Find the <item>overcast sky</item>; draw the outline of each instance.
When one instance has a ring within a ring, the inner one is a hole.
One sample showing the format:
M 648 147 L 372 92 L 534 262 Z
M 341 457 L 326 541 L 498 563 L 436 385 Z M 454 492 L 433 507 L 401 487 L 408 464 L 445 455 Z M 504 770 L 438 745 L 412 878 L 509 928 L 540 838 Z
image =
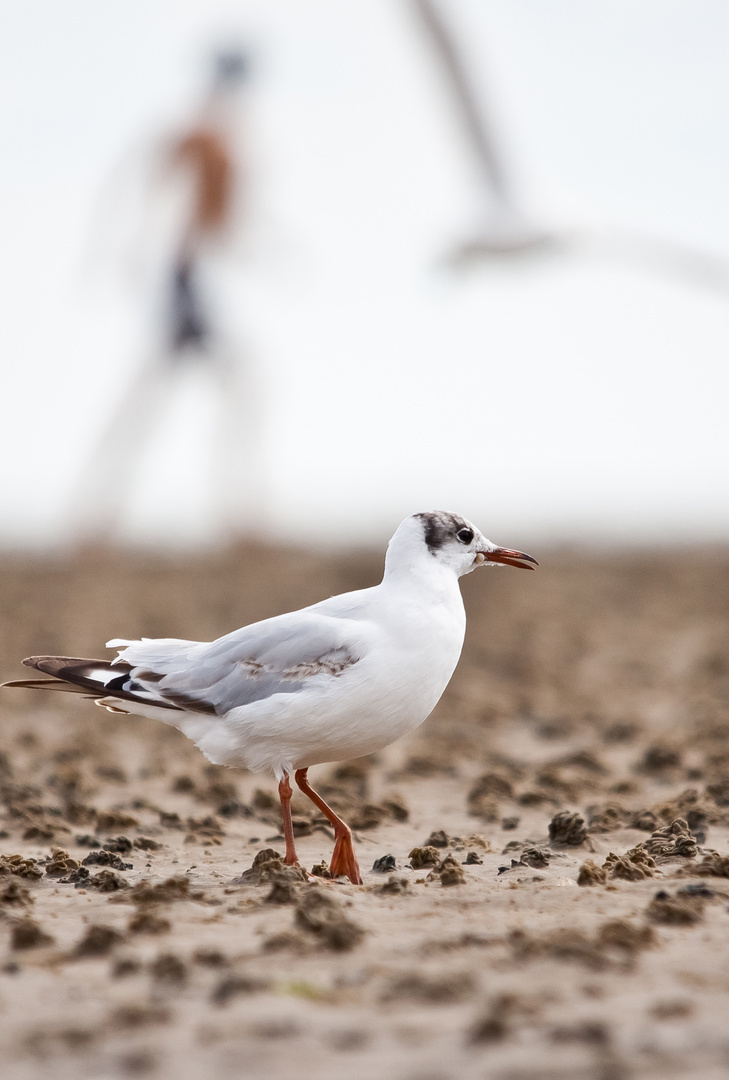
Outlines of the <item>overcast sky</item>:
M 407 0 L 103 0 L 6 0 L 0 4 L 0 267 L 3 420 L 0 426 L 0 542 L 45 545 L 60 537 L 70 489 L 125 382 L 149 354 L 155 253 L 143 252 L 148 268 L 136 275 L 108 237 L 133 204 L 129 176 L 196 105 L 210 47 L 230 38 L 250 43 L 257 61 L 245 108 L 252 183 L 248 237 L 212 267 L 228 332 L 264 389 L 267 531 L 291 539 L 380 539 L 409 512 L 436 507 L 462 512 L 500 542 L 529 549 L 533 539 L 675 540 L 729 538 L 729 291 L 671 270 L 588 251 L 490 262 L 458 276 L 443 271 L 439 259 L 455 240 L 468 234 L 478 208 L 477 176 L 436 60 Z M 440 0 L 464 46 L 516 182 L 534 218 L 555 229 L 634 230 L 729 260 L 729 7 L 720 0 Z M 130 499 L 123 532 L 126 538 L 198 541 L 216 535 L 207 477 L 216 404 L 213 383 L 194 370 L 175 384 Z

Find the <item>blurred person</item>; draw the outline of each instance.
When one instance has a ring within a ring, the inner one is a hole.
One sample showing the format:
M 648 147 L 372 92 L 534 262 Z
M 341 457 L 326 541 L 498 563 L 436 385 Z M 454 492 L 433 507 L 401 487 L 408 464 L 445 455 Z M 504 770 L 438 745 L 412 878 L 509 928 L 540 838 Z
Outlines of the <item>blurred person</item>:
M 261 525 L 264 481 L 261 447 L 262 402 L 243 348 L 234 346 L 223 331 L 221 319 L 210 294 L 210 263 L 231 240 L 247 193 L 247 168 L 239 149 L 239 89 L 249 78 L 250 60 L 242 51 L 228 50 L 215 55 L 211 83 L 197 116 L 180 132 L 158 144 L 149 183 L 176 211 L 172 237 L 167 250 L 161 332 L 151 355 L 117 399 L 113 411 L 76 484 L 68 522 L 74 536 L 89 541 L 106 541 L 117 535 L 132 483 L 182 367 L 191 362 L 203 366 L 215 381 L 217 417 L 210 489 L 211 499 L 223 530 L 233 535 Z M 147 245 L 155 232 L 153 220 L 143 239 Z M 153 213 L 162 217 L 170 207 L 157 204 Z
M 248 60 L 240 53 L 222 53 L 216 59 L 216 70 L 212 90 L 199 117 L 189 130 L 173 141 L 167 152 L 165 164 L 169 170 L 182 172 L 189 181 L 190 195 L 187 220 L 183 223 L 179 246 L 171 273 L 170 347 L 174 357 L 191 344 L 206 352 L 210 344 L 211 327 L 196 281 L 198 258 L 210 241 L 223 237 L 230 225 L 231 208 L 236 192 L 243 187 L 243 169 L 234 154 L 229 127 L 230 94 L 247 75 Z

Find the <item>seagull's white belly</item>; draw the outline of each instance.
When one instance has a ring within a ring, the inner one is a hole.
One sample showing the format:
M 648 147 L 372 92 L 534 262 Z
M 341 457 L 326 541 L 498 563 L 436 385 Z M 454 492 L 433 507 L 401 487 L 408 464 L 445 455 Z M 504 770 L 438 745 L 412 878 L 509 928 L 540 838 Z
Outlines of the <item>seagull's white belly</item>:
M 185 730 L 212 762 L 258 771 L 271 770 L 279 777 L 293 769 L 365 755 L 385 747 L 416 728 L 427 718 L 446 688 L 460 655 L 463 634 L 450 625 L 446 634 L 429 634 L 426 641 L 414 641 L 409 649 L 388 641 L 337 677 L 311 681 L 311 686 L 298 693 L 279 694 L 232 711 L 225 717 L 199 719 L 194 730 Z

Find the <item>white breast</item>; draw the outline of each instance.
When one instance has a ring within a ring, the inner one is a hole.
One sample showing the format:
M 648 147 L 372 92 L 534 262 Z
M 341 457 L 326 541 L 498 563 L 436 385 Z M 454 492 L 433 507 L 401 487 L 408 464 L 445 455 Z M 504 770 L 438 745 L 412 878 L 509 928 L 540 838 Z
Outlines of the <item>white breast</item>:
M 336 678 L 296 694 L 280 695 L 233 710 L 226 717 L 211 721 L 201 738 L 199 728 L 192 737 L 210 760 L 217 763 L 247 767 L 253 771 L 271 770 L 277 775 L 310 765 L 361 756 L 383 748 L 416 728 L 427 718 L 446 688 L 460 656 L 465 630 L 465 615 L 457 584 L 450 602 L 424 607 L 417 598 L 381 596 L 371 610 L 373 631 L 366 655 Z

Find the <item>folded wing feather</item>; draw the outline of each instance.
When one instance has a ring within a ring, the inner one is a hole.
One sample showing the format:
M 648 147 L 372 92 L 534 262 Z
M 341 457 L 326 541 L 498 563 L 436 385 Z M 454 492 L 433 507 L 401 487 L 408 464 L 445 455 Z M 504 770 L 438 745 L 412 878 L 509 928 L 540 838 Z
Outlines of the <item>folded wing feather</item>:
M 361 624 L 305 610 L 247 626 L 208 644 L 171 639 L 114 640 L 107 643 L 109 647 L 122 647 L 114 665 L 127 664 L 131 678 L 153 696 L 185 710 L 223 714 L 235 708 L 279 694 L 301 693 L 314 679 L 335 679 L 359 661 L 366 650 L 366 630 Z

